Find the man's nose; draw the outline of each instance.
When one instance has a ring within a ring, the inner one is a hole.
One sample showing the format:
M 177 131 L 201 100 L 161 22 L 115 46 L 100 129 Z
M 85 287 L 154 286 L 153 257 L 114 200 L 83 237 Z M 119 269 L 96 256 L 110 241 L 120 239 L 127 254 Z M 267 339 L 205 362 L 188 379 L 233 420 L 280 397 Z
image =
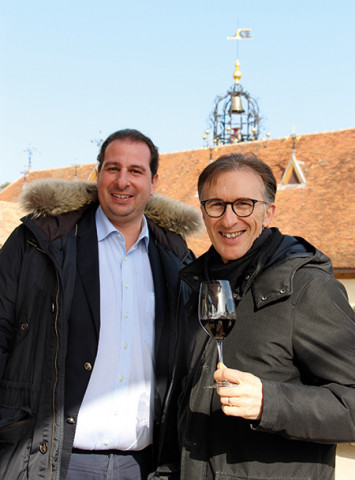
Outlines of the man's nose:
M 121 188 L 123 188 L 129 184 L 129 177 L 127 172 L 123 170 L 121 170 L 117 173 L 116 180 L 116 184 Z
M 233 225 L 238 221 L 238 217 L 234 212 L 232 209 L 232 205 L 228 204 L 227 206 L 226 204 L 226 209 L 222 217 L 221 218 L 221 222 L 223 226 L 228 226 Z

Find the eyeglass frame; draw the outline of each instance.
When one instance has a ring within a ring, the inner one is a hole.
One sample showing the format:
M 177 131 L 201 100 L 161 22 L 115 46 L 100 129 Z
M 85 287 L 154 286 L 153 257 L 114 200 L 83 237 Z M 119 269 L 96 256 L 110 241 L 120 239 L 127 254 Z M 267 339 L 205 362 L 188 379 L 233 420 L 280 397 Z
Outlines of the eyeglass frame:
M 256 203 L 260 203 L 269 204 L 269 202 L 257 200 L 256 199 L 244 198 L 238 198 L 232 202 L 226 202 L 218 198 L 210 198 L 212 199 L 208 199 L 200 201 L 200 203 L 203 207 L 206 214 L 211 218 L 219 218 L 223 216 L 226 210 L 227 205 L 231 205 L 232 210 L 235 215 L 239 218 L 246 218 L 252 215 L 254 211 Z M 252 207 L 252 211 L 247 215 L 238 215 L 235 211 L 233 207 L 233 204 L 239 200 L 246 200 L 251 201 L 253 205 Z M 223 205 L 224 209 L 221 215 L 215 216 L 210 215 L 207 211 L 206 208 L 205 204 L 212 200 L 216 200 L 220 201 Z

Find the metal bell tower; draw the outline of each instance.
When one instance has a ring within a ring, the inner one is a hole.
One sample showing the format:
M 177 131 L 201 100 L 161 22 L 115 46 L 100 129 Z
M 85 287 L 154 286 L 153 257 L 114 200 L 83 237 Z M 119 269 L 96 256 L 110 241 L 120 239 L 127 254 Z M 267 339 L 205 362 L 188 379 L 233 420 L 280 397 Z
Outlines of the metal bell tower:
M 211 140 L 211 145 L 223 145 L 254 140 L 258 139 L 260 132 L 260 121 L 259 108 L 255 99 L 241 86 L 240 81 L 242 75 L 240 69 L 240 63 L 237 58 L 235 65 L 235 70 L 233 75 L 234 81 L 234 85 L 229 89 L 225 95 L 216 98 L 213 112 L 210 115 L 210 127 L 213 136 Z M 237 40 L 237 46 L 240 39 L 250 39 L 250 29 L 238 29 L 235 36 L 226 38 Z

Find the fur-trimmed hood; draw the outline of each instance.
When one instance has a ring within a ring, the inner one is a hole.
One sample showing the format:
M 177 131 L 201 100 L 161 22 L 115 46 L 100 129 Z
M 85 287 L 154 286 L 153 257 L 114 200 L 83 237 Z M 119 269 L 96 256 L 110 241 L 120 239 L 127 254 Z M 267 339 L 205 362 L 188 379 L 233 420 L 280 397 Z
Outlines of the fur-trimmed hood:
M 20 197 L 20 201 L 22 208 L 36 218 L 50 216 L 55 217 L 70 212 L 77 211 L 89 204 L 98 201 L 97 188 L 96 183 L 82 180 L 75 181 L 52 179 L 42 179 L 29 184 L 25 188 Z M 160 194 L 156 194 L 150 198 L 144 213 L 147 218 L 153 221 L 157 226 L 181 235 L 185 239 L 187 236 L 201 232 L 202 227 L 202 222 L 200 213 L 192 207 L 181 202 Z

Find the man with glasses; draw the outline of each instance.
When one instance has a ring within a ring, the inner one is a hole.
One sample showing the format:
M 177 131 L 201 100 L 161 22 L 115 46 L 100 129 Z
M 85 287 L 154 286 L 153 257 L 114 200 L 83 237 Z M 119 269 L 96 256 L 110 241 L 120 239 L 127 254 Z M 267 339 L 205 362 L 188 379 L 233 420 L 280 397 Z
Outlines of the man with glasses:
M 255 155 L 232 154 L 220 158 L 206 167 L 199 177 L 198 190 L 203 218 L 212 244 L 207 252 L 180 272 L 181 277 L 193 290 L 188 307 L 191 317 L 189 335 L 194 331 L 194 345 L 190 345 L 186 335 L 186 359 L 189 369 L 179 413 L 180 436 L 182 452 L 181 479 L 307 479 L 332 480 L 334 476 L 336 443 L 355 441 L 355 319 L 343 286 L 334 278 L 330 259 L 302 238 L 284 235 L 276 228 L 269 228 L 275 209 L 276 180 L 270 168 Z M 224 365 L 219 364 L 216 371 L 217 351 L 215 343 L 199 326 L 197 315 L 198 292 L 201 281 L 224 279 L 230 280 L 237 308 L 237 322 L 224 343 Z M 234 386 L 208 390 L 203 387 L 211 384 L 213 375 L 216 380 L 229 380 Z

